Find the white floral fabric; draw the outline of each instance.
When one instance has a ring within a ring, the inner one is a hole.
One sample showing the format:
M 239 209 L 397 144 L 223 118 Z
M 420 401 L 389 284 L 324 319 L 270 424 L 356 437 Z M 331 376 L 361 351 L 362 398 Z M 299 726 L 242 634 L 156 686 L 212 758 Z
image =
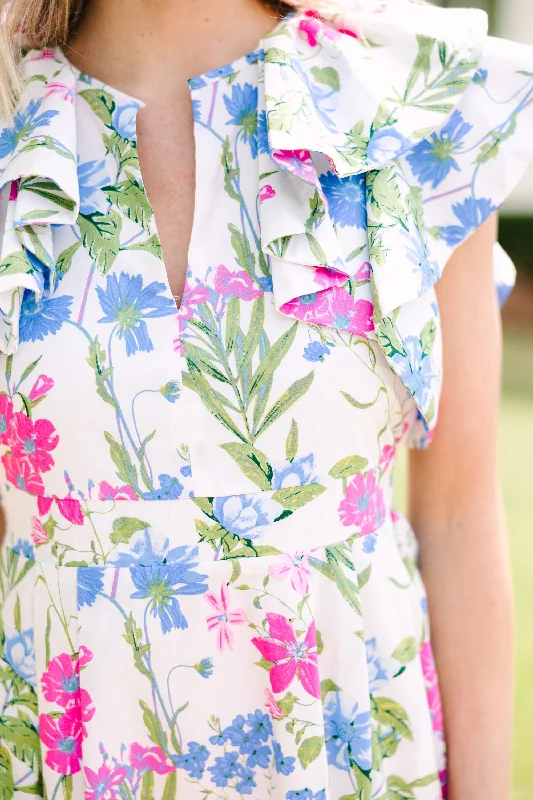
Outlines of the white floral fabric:
M 434 286 L 452 252 L 504 201 L 532 157 L 533 54 L 531 49 L 488 38 L 482 12 L 439 9 L 402 2 L 326 23 L 312 12 L 289 16 L 249 55 L 189 82 L 195 118 L 197 188 L 187 281 L 180 309 L 172 296 L 152 207 L 145 191 L 136 148 L 137 100 L 76 70 L 59 49 L 28 52 L 20 65 L 27 84 L 15 116 L 0 132 L 0 176 L 6 213 L 0 256 L 0 440 L 7 528 L 0 568 L 0 798 L 34 796 L 75 800 L 265 799 L 284 800 L 439 800 L 446 792 L 445 738 L 423 586 L 416 565 L 416 542 L 407 522 L 393 508 L 391 474 L 398 446 L 427 447 L 437 420 L 442 366 L 440 321 Z M 501 296 L 514 271 L 500 251 Z

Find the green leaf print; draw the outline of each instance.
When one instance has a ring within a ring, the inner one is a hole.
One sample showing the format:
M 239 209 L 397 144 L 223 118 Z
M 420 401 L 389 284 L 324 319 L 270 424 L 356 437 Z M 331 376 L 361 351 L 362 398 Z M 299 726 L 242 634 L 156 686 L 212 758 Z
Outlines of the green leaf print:
M 321 699 L 323 704 L 326 697 L 329 692 L 338 692 L 342 691 L 340 687 L 331 679 L 325 679 L 321 681 Z
M 279 48 L 274 47 L 270 47 L 265 51 L 264 58 L 265 63 L 275 63 L 279 65 L 291 65 L 292 59 L 291 55 L 285 51 Z
M 112 94 L 102 89 L 88 89 L 78 92 L 78 96 L 83 97 L 96 115 L 107 127 L 111 127 L 112 119 L 112 114 L 115 108 L 115 102 Z
M 183 374 L 183 383 L 185 387 L 193 390 L 199 395 L 207 408 L 220 423 L 234 434 L 243 442 L 247 442 L 247 436 L 241 432 L 224 408 L 219 398 L 210 385 L 200 372 L 195 369 L 191 361 L 189 364 L 190 372 Z
M 389 698 L 372 696 L 371 701 L 371 709 L 372 717 L 378 722 L 393 730 L 398 736 L 413 740 L 412 732 L 407 713 L 401 705 Z
M 185 341 L 184 346 L 184 353 L 186 360 L 190 367 L 194 368 L 199 372 L 206 374 L 215 379 L 223 383 L 229 383 L 229 379 L 215 366 L 214 360 L 214 356 L 189 341 Z
M 436 334 L 436 327 L 435 320 L 433 319 L 426 324 L 422 330 L 420 340 L 422 347 L 422 358 L 431 354 L 434 346 Z
M 154 234 L 147 240 L 124 246 L 119 249 L 122 251 L 129 251 L 136 250 L 149 253 L 161 261 L 163 257 L 161 243 L 158 235 Z
M 110 378 L 112 374 L 112 368 L 105 366 L 106 356 L 106 352 L 102 350 L 97 335 L 89 346 L 89 355 L 86 360 L 90 367 L 94 370 L 96 383 L 97 393 L 103 400 L 117 410 L 117 404 L 107 387 L 107 382 Z
M 102 190 L 107 197 L 110 203 L 118 207 L 127 218 L 136 223 L 140 224 L 143 229 L 148 231 L 153 218 L 153 212 L 150 204 L 143 187 L 135 178 L 132 174 L 126 171 L 126 179 L 116 184 L 102 187 Z
M 337 70 L 331 66 L 322 68 L 315 66 L 310 69 L 317 82 L 328 86 L 338 93 L 340 90 L 340 78 Z
M 24 273 L 33 273 L 33 267 L 25 253 L 18 252 L 9 255 L 4 258 L 0 264 L 0 276 Z
M 418 52 L 406 84 L 404 100 L 408 100 L 411 93 L 419 79 L 423 75 L 428 76 L 430 71 L 431 63 L 431 55 L 435 45 L 436 40 L 434 38 L 425 36 L 417 33 Z
M 357 455 L 354 455 L 343 458 L 332 467 L 328 474 L 335 479 L 350 477 L 363 471 L 368 466 L 368 459 Z
M 240 326 L 240 300 L 236 297 L 231 297 L 228 301 L 227 305 L 226 324 L 226 337 L 225 341 L 226 349 L 226 354 L 231 355 Z
M 120 250 L 120 233 L 122 225 L 122 219 L 116 211 L 111 210 L 108 216 L 97 212 L 87 215 L 79 214 L 78 221 L 83 245 L 88 251 L 91 258 L 95 263 L 102 275 L 106 275 L 111 268 Z
M 397 660 L 403 665 L 408 663 L 415 659 L 418 653 L 418 646 L 415 637 L 405 637 L 398 645 L 392 653 L 392 657 Z
M 234 157 L 230 147 L 229 137 L 226 137 L 223 142 L 222 147 L 221 163 L 224 170 L 224 186 L 226 192 L 230 198 L 239 202 L 241 199 L 239 194 L 236 190 L 234 184 L 235 179 L 239 176 L 240 170 L 233 167 L 233 161 Z
M 288 462 L 292 462 L 296 456 L 298 449 L 298 427 L 297 423 L 295 419 L 293 419 L 291 425 L 287 439 L 286 444 L 286 458 Z
M 154 800 L 154 772 L 151 770 L 145 772 L 143 776 L 142 781 L 140 800 Z
M 177 771 L 174 771 L 167 776 L 164 787 L 163 794 L 161 800 L 176 800 L 177 794 Z
M 118 475 L 125 484 L 135 487 L 137 483 L 137 471 L 125 447 L 117 442 L 109 432 L 103 432 L 106 440 L 110 446 L 110 451 L 111 457 L 117 469 Z
M 318 758 L 325 744 L 323 737 L 317 736 L 313 736 L 304 740 L 297 751 L 298 757 L 303 768 L 305 769 L 314 761 Z
M 390 317 L 385 317 L 380 322 L 377 329 L 377 334 L 379 342 L 386 356 L 390 358 L 396 354 L 398 354 L 406 358 L 407 356 L 406 352 L 397 335 L 394 326 Z
M 108 152 L 114 155 L 118 165 L 118 173 L 120 174 L 127 168 L 139 170 L 138 156 L 136 146 L 136 142 L 122 137 L 118 133 L 114 132 L 111 134 L 102 136 L 104 143 Z
M 38 734 L 34 725 L 28 719 L 17 718 L 4 716 L 0 718 L 0 742 L 10 750 L 11 754 L 24 763 L 35 772 L 38 772 L 40 767 L 39 755 L 40 751 L 40 743 Z
M 341 151 L 339 154 L 357 171 L 363 170 L 367 163 L 367 149 L 369 141 L 369 137 L 365 132 L 365 122 L 362 120 L 355 124 L 351 130 L 346 136 L 346 145 L 348 152 Z
M 299 323 L 294 323 L 269 349 L 267 354 L 260 362 L 254 374 L 247 394 L 249 401 L 256 394 L 266 381 L 270 379 L 288 353 L 294 341 Z
M 248 331 L 242 343 L 242 347 L 239 347 L 237 354 L 237 368 L 240 373 L 251 359 L 258 348 L 264 325 L 264 296 L 261 296 L 254 301 L 249 326 Z
M 283 98 L 277 101 L 274 105 L 267 113 L 269 127 L 273 130 L 286 131 L 290 131 L 294 124 L 294 117 L 300 117 L 309 118 L 310 112 L 307 106 L 305 93 L 295 90 L 290 90 L 284 93 Z
M 254 275 L 255 259 L 247 237 L 230 222 L 228 228 L 231 234 L 231 243 L 236 256 L 236 261 L 241 268 L 248 272 L 251 278 L 254 279 Z
M 294 511 L 313 501 L 323 493 L 327 489 L 319 484 L 309 484 L 276 490 L 272 496 L 272 499 L 279 503 L 287 510 Z
M 124 640 L 129 644 L 133 651 L 134 665 L 141 673 L 151 681 L 153 680 L 152 674 L 146 665 L 143 657 L 150 651 L 150 644 L 142 644 L 142 630 L 138 628 L 131 611 L 129 616 L 125 622 L 125 634 L 123 634 Z
M 72 775 L 64 775 L 62 783 L 63 796 L 64 800 L 72 800 L 73 794 L 73 779 Z
M 398 776 L 388 776 L 387 781 L 387 800 L 416 800 L 416 797 L 409 784 Z
M 0 742 L 0 800 L 10 800 L 14 795 L 14 782 L 11 756 L 9 750 Z
M 373 401 L 366 403 L 358 402 L 354 397 L 343 391 L 340 392 L 346 400 L 354 407 L 360 410 L 365 410 L 370 408 L 374 406 L 377 402 L 381 393 L 386 393 L 386 389 L 383 387 L 379 387 L 378 393 L 376 397 Z
M 261 425 L 256 434 L 255 438 L 257 438 L 263 433 L 299 399 L 308 391 L 314 379 L 314 371 L 311 371 L 308 375 L 294 382 L 274 404 L 265 416 Z
M 56 274 L 62 277 L 68 273 L 72 265 L 74 256 L 81 246 L 81 241 L 74 242 L 74 244 L 62 251 L 58 257 L 56 264 Z
M 383 213 L 396 221 L 406 230 L 408 230 L 408 223 L 407 210 L 401 194 L 396 174 L 396 168 L 392 165 L 383 168 L 374 172 L 372 179 L 368 186 L 369 192 L 369 198 L 374 216 L 378 221 Z
M 327 563 L 313 557 L 309 557 L 309 564 L 319 571 L 323 575 L 333 581 L 337 586 L 343 598 L 358 615 L 361 616 L 361 610 L 358 587 L 351 581 L 347 578 L 338 562 L 335 554 L 331 548 L 326 548 Z
M 121 517 L 113 520 L 112 531 L 110 535 L 110 541 L 115 544 L 123 543 L 127 544 L 135 533 L 150 528 L 150 524 L 136 518 L 125 517 Z
M 41 180 L 32 179 L 25 180 L 21 186 L 20 191 L 28 191 L 50 201 L 59 207 L 72 212 L 76 206 L 75 201 L 65 195 L 61 188 L 53 181 L 49 180 Z M 56 212 L 48 211 L 47 214 L 53 216 Z
M 245 475 L 263 491 L 267 491 L 271 489 L 271 483 L 273 475 L 273 471 L 265 454 L 248 444 L 234 443 L 220 445 L 235 461 L 244 475 Z

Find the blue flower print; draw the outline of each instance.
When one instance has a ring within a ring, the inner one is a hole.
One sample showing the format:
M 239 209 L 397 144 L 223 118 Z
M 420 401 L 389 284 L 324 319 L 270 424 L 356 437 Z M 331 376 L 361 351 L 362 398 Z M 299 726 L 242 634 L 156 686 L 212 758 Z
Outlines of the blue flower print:
M 335 345 L 329 343 L 327 344 L 317 341 L 313 341 L 305 347 L 303 355 L 305 360 L 312 362 L 324 362 L 326 356 L 330 354 L 330 348 Z
M 460 171 L 459 165 L 453 155 L 460 152 L 464 145 L 464 139 L 472 129 L 472 125 L 465 122 L 460 111 L 455 110 L 446 125 L 430 137 L 419 143 L 406 158 L 420 184 L 431 183 L 433 189 L 437 188 L 446 178 L 452 169 Z
M 256 710 L 255 714 L 249 714 L 247 718 L 242 715 L 238 715 L 233 721 L 231 725 L 224 729 L 222 733 L 222 742 L 229 742 L 233 747 L 238 747 L 241 754 L 250 754 L 254 752 L 257 746 L 262 744 L 268 741 L 273 732 L 270 718 L 260 710 Z
M 169 402 L 173 404 L 179 399 L 180 395 L 180 387 L 179 382 L 175 381 L 169 381 L 160 391 L 163 397 Z
M 103 198 L 101 191 L 102 187 L 108 185 L 111 181 L 106 171 L 106 164 L 104 159 L 100 161 L 91 161 L 83 163 L 78 163 L 78 178 L 80 193 L 80 212 L 85 215 L 93 213 L 100 209 L 100 203 Z
M 195 97 L 192 101 L 192 105 L 193 115 L 194 121 L 198 122 L 201 121 L 201 101 Z
M 273 745 L 275 764 L 276 771 L 280 774 L 287 776 L 293 772 L 295 768 L 294 766 L 296 759 L 292 757 L 285 756 L 282 751 L 280 744 L 274 740 Z
M 359 712 L 358 703 L 352 704 L 347 697 L 341 696 L 341 692 L 336 692 L 333 698 L 325 705 L 324 710 L 326 749 L 329 763 L 342 770 L 350 771 L 352 759 L 362 771 L 369 771 L 372 767 L 372 741 L 370 715 L 369 711 Z
M 475 74 L 473 79 L 473 83 L 482 87 L 484 87 L 486 84 L 488 76 L 488 71 L 485 69 L 479 69 Z
M 137 591 L 131 594 L 131 599 L 142 599 L 149 600 L 148 608 L 154 618 L 159 618 L 162 632 L 166 634 L 175 629 L 184 629 L 188 627 L 187 621 L 182 611 L 176 596 L 204 594 L 208 589 L 206 576 L 193 570 L 198 564 L 198 549 L 183 547 L 181 560 L 166 566 L 133 567 L 130 571 L 131 577 Z
M 37 299 L 34 293 L 30 291 L 25 291 L 22 304 L 19 331 L 19 342 L 30 342 L 41 341 L 50 334 L 55 335 L 66 321 L 70 319 L 73 297 L 69 296 L 52 297 Z
M 430 261 L 428 257 L 427 247 L 419 232 L 417 231 L 410 235 L 406 232 L 402 231 L 403 235 L 408 239 L 409 243 L 406 251 L 407 259 L 413 266 L 412 272 L 416 275 L 420 277 L 421 282 L 420 289 L 421 294 L 429 290 L 435 283 L 439 276 L 439 266 L 437 261 Z
M 296 486 L 305 485 L 317 482 L 317 477 L 315 473 L 315 462 L 313 453 L 306 456 L 296 459 L 291 462 L 286 462 L 285 466 L 279 469 L 275 469 L 272 481 L 272 488 L 276 490 Z
M 127 356 L 131 356 L 139 351 L 150 352 L 154 349 L 149 334 L 145 319 L 168 316 L 176 313 L 175 304 L 171 297 L 165 297 L 160 294 L 166 290 L 165 284 L 154 281 L 144 288 L 142 275 L 131 275 L 121 272 L 119 277 L 114 273 L 106 275 L 106 289 L 98 285 L 96 289 L 99 301 L 105 316 L 100 319 L 98 323 L 114 323 L 120 339 L 125 339 Z
M 223 528 L 239 537 L 253 540 L 262 537 L 283 510 L 280 504 L 268 497 L 264 498 L 260 497 L 256 494 L 216 497 L 213 504 L 213 513 Z
M 292 58 L 290 68 L 295 72 L 306 87 L 311 97 L 313 105 L 317 113 L 319 118 L 326 128 L 332 133 L 336 132 L 336 124 L 329 115 L 335 110 L 337 102 L 337 94 L 335 89 L 323 84 L 316 82 L 312 82 L 309 78 L 308 71 L 304 69 L 298 59 Z
M 92 607 L 98 595 L 103 589 L 103 581 L 105 570 L 93 567 L 78 568 L 77 575 L 77 588 L 78 608 L 85 606 Z
M 34 560 L 35 556 L 35 552 L 32 543 L 21 538 L 12 546 L 12 550 L 16 553 L 30 560 Z
M 213 675 L 214 671 L 214 663 L 212 658 L 203 658 L 199 663 L 195 665 L 195 669 L 202 678 L 207 679 Z
M 442 237 L 449 246 L 454 246 L 459 244 L 464 241 L 467 237 L 485 222 L 491 214 L 497 210 L 489 198 L 483 198 L 477 199 L 473 197 L 469 197 L 465 201 L 453 205 L 452 209 L 460 224 L 447 226 L 440 228 L 440 232 Z
M 223 97 L 225 105 L 230 117 L 227 122 L 228 125 L 234 125 L 238 126 L 242 129 L 243 141 L 250 144 L 252 156 L 255 159 L 258 153 L 258 89 L 250 84 L 246 83 L 243 85 L 237 84 L 233 84 L 231 97 L 227 95 Z
M 260 111 L 258 115 L 257 130 L 258 152 L 262 154 L 269 153 L 270 151 L 268 135 L 268 128 L 266 111 Z
M 27 141 L 38 128 L 45 128 L 49 126 L 52 119 L 60 113 L 57 110 L 47 111 L 40 114 L 39 112 L 43 102 L 42 98 L 32 100 L 25 109 L 18 110 L 13 121 L 13 126 L 4 128 L 0 133 L 0 158 L 4 158 L 14 152 L 21 141 Z
M 121 552 L 108 562 L 118 567 L 134 567 L 162 565 L 168 565 L 174 563 L 181 563 L 188 552 L 188 548 L 181 546 L 170 549 L 170 540 L 166 538 L 156 541 L 157 537 L 146 529 L 134 535 L 128 543 L 126 552 Z
M 408 359 L 396 353 L 393 358 L 397 374 L 416 400 L 418 406 L 424 408 L 428 394 L 435 378 L 430 358 L 422 354 L 422 345 L 419 337 L 411 336 L 403 340 Z
M 374 132 L 367 146 L 367 159 L 369 167 L 376 166 L 381 166 L 386 162 L 391 161 L 406 151 L 411 148 L 411 142 L 393 127 L 384 127 Z
M 239 781 L 235 787 L 236 792 L 242 794 L 252 794 L 257 785 L 255 781 L 255 775 L 252 770 L 244 767 L 239 770 Z
M 212 773 L 211 780 L 217 787 L 222 788 L 228 786 L 229 781 L 236 777 L 241 766 L 239 762 L 239 753 L 236 751 L 230 751 L 219 757 L 215 757 L 215 764 L 207 769 Z
M 290 790 L 286 795 L 286 800 L 325 800 L 326 797 L 324 788 L 315 794 L 310 789 L 306 788 L 298 791 Z
M 155 490 L 143 493 L 143 499 L 148 500 L 168 500 L 179 499 L 183 491 L 183 487 L 178 478 L 164 474 L 157 476 L 161 486 Z
M 366 174 L 352 175 L 342 178 L 330 171 L 320 176 L 320 182 L 326 198 L 329 213 L 334 223 L 344 227 L 354 227 L 358 229 L 366 229 L 367 221 L 366 198 Z
M 205 73 L 205 77 L 210 78 L 224 78 L 234 74 L 235 70 L 233 64 L 231 63 L 221 67 L 211 70 Z M 205 80 L 204 83 L 205 86 Z
M 377 654 L 377 642 L 375 636 L 365 642 L 367 663 L 369 686 L 370 692 L 373 694 L 379 690 L 388 679 L 388 674 Z
M 377 541 L 377 537 L 373 534 L 369 533 L 371 534 L 366 534 L 363 538 L 362 548 L 364 553 L 367 554 L 374 553 Z
M 34 642 L 34 634 L 32 629 L 16 631 L 13 635 L 6 634 L 4 657 L 7 662 L 18 675 L 24 680 L 33 686 L 36 686 L 36 672 Z
M 189 774 L 191 778 L 197 779 L 201 779 L 205 770 L 206 763 L 209 757 L 209 752 L 205 746 L 195 742 L 188 742 L 188 752 L 173 757 L 173 761 L 176 767 L 185 769 Z
M 114 111 L 112 117 L 112 126 L 117 133 L 122 137 L 130 141 L 136 141 L 136 125 L 137 115 L 140 105 L 133 101 L 122 105 L 117 106 Z

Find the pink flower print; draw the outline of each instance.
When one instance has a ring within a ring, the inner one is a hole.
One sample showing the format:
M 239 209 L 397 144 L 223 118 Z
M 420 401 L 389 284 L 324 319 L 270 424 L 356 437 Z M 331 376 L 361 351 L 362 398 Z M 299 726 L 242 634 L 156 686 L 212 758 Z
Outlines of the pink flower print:
M 82 725 L 78 715 L 72 712 L 68 712 L 59 717 L 53 717 L 49 715 L 41 714 L 39 720 L 39 737 L 44 746 L 48 748 L 45 759 L 46 764 L 53 770 L 64 775 L 71 775 L 80 771 L 80 760 L 82 756 Z
M 399 521 L 401 518 L 399 513 L 393 509 L 391 509 L 390 516 L 391 516 L 391 520 L 395 523 Z
M 319 36 L 324 35 L 327 39 L 335 40 L 339 38 L 339 32 L 323 24 L 321 16 L 316 11 L 310 10 L 305 12 L 305 18 L 299 23 L 298 27 L 307 39 L 310 47 L 317 47 Z
M 214 608 L 216 613 L 207 617 L 208 631 L 217 630 L 217 647 L 221 653 L 226 645 L 232 651 L 233 643 L 233 632 L 230 627 L 232 625 L 241 625 L 247 623 L 247 616 L 244 610 L 238 609 L 230 612 L 228 608 L 229 602 L 229 589 L 222 583 L 221 590 L 220 599 L 212 592 L 208 592 L 205 596 L 207 602 Z
M 320 698 L 320 681 L 319 681 L 316 631 L 315 622 L 311 623 L 303 640 L 298 641 L 292 625 L 286 617 L 273 613 L 267 613 L 268 631 L 270 638 L 256 637 L 251 641 L 255 645 L 265 660 L 273 664 L 270 670 L 270 680 L 272 691 L 278 693 L 285 691 L 297 676 L 306 692 L 316 698 Z
M 101 481 L 99 485 L 98 499 L 102 501 L 108 500 L 112 500 L 116 501 L 121 500 L 130 500 L 137 501 L 138 497 L 130 486 L 125 485 L 114 488 L 106 481 Z
M 272 186 L 267 184 L 261 188 L 260 192 L 259 197 L 260 202 L 262 202 L 272 198 L 272 197 L 276 196 L 276 193 Z
M 447 800 L 448 796 L 448 775 L 447 770 L 440 770 L 438 774 L 439 775 L 439 779 L 441 786 L 443 800 Z
M 348 275 L 340 271 L 331 269 L 327 267 L 314 267 L 314 282 L 324 288 L 330 288 L 334 286 L 342 286 L 346 284 L 349 278 Z
M 254 300 L 264 293 L 260 290 L 254 289 L 252 280 L 249 274 L 245 270 L 234 272 L 230 271 L 223 265 L 219 265 L 216 270 L 214 280 L 215 289 L 224 297 L 236 297 L 246 301 Z
M 269 576 L 275 580 L 283 581 L 290 576 L 292 588 L 300 595 L 305 596 L 309 591 L 309 581 L 310 571 L 308 557 L 304 552 L 296 552 L 294 555 L 284 554 L 278 557 L 274 563 L 269 566 Z
M 437 674 L 432 649 L 431 642 L 427 641 L 423 645 L 420 650 L 420 658 L 424 677 L 426 685 L 427 698 L 431 714 L 433 730 L 439 733 L 444 733 L 442 706 Z
M 73 657 L 67 653 L 63 653 L 51 660 L 46 671 L 42 674 L 41 681 L 43 693 L 46 700 L 53 702 L 70 712 L 77 714 L 81 723 L 90 721 L 94 715 L 95 711 L 94 704 L 87 690 L 80 687 L 80 659 Z M 82 654 L 83 666 L 87 664 L 92 658 L 92 653 L 85 649 Z
M 373 314 L 373 304 L 366 300 L 360 299 L 356 301 L 346 288 L 342 287 L 335 287 L 329 293 L 329 300 L 331 305 L 332 315 L 332 327 L 360 336 L 364 336 L 369 332 L 374 331 Z
M 389 445 L 385 445 L 382 450 L 379 464 L 384 473 L 387 470 L 393 461 L 396 453 L 396 447 Z
M 54 383 L 53 379 L 45 375 L 40 375 L 34 384 L 28 396 L 30 401 L 34 402 L 44 396 L 54 387 Z
M 134 742 L 130 748 L 130 753 L 129 758 L 130 764 L 137 772 L 152 771 L 160 775 L 166 774 L 175 771 L 174 765 L 168 763 L 166 756 L 160 748 L 156 746 L 145 748 Z
M 0 444 L 9 444 L 9 438 L 14 414 L 13 405 L 9 397 L 5 394 L 0 394 Z
M 32 515 L 32 527 L 31 536 L 33 541 L 36 546 L 44 544 L 49 541 L 50 537 L 38 518 Z
M 59 438 L 54 427 L 50 421 L 45 419 L 39 419 L 34 421 L 22 412 L 15 412 L 13 420 L 13 435 L 10 443 L 12 451 L 20 458 L 27 457 L 35 471 L 47 472 L 54 466 L 54 461 L 50 453 L 56 448 L 59 442 Z
M 359 283 L 365 283 L 371 280 L 371 268 L 369 262 L 364 262 L 359 268 L 354 276 L 354 280 Z
M 341 522 L 345 526 L 355 526 L 359 528 L 362 536 L 376 531 L 381 525 L 385 516 L 385 507 L 382 489 L 378 485 L 374 471 L 370 471 L 365 474 L 357 474 L 348 485 L 345 497 L 341 502 L 338 510 Z
M 277 703 L 270 689 L 266 688 L 265 691 L 266 702 L 265 704 L 271 715 L 275 719 L 282 719 L 286 716 L 283 711 Z
M 90 788 L 85 791 L 85 800 L 115 800 L 116 796 L 115 787 L 121 784 L 125 779 L 127 775 L 127 770 L 123 767 L 119 767 L 111 770 L 105 761 L 96 773 L 88 767 L 84 767 L 87 784 Z
M 310 183 L 316 183 L 318 178 L 309 150 L 277 150 L 272 153 L 273 159 L 279 164 L 300 178 Z
M 2 456 L 2 460 L 8 481 L 22 491 L 38 496 L 44 494 L 44 486 L 40 474 L 34 471 L 31 464 L 27 459 L 18 457 L 16 453 L 12 452 Z
M 45 48 L 39 51 L 36 51 L 35 55 L 29 55 L 27 59 L 28 63 L 35 61 L 46 60 L 54 60 L 56 57 L 54 50 L 49 48 Z
M 43 516 L 49 513 L 54 502 L 56 502 L 60 513 L 65 519 L 73 524 L 81 526 L 84 524 L 84 516 L 80 501 L 72 498 L 66 498 L 60 499 L 54 495 L 50 497 L 39 496 L 37 500 L 39 515 Z
M 192 287 L 186 280 L 181 304 L 178 315 L 180 320 L 185 319 L 191 319 L 193 315 L 192 306 L 200 305 L 208 301 L 209 297 L 209 291 L 207 287 L 199 285 Z
M 19 179 L 12 181 L 10 186 L 9 201 L 12 202 L 16 201 L 18 197 L 20 181 Z
M 68 86 L 64 84 L 57 82 L 51 82 L 46 85 L 46 90 L 45 97 L 56 95 L 60 95 L 63 100 L 74 106 L 74 93 L 72 89 Z

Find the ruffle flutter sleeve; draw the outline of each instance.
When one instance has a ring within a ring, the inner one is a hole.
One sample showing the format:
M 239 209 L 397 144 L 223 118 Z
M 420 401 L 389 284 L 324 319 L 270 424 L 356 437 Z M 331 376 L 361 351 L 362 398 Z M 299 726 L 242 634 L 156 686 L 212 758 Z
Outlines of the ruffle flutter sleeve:
M 326 23 L 313 14 L 297 16 L 276 36 L 265 53 L 265 106 L 269 151 L 263 158 L 261 218 L 263 250 L 271 262 L 274 298 L 278 311 L 302 320 L 377 339 L 385 357 L 414 400 L 419 414 L 408 436 L 408 445 L 421 448 L 428 444 L 437 419 L 442 370 L 442 340 L 437 299 L 434 288 L 453 252 L 501 205 L 522 176 L 533 154 L 533 48 L 487 37 L 487 16 L 479 10 L 438 8 L 401 0 Z M 496 250 L 496 272 L 512 285 L 514 271 L 500 249 Z

